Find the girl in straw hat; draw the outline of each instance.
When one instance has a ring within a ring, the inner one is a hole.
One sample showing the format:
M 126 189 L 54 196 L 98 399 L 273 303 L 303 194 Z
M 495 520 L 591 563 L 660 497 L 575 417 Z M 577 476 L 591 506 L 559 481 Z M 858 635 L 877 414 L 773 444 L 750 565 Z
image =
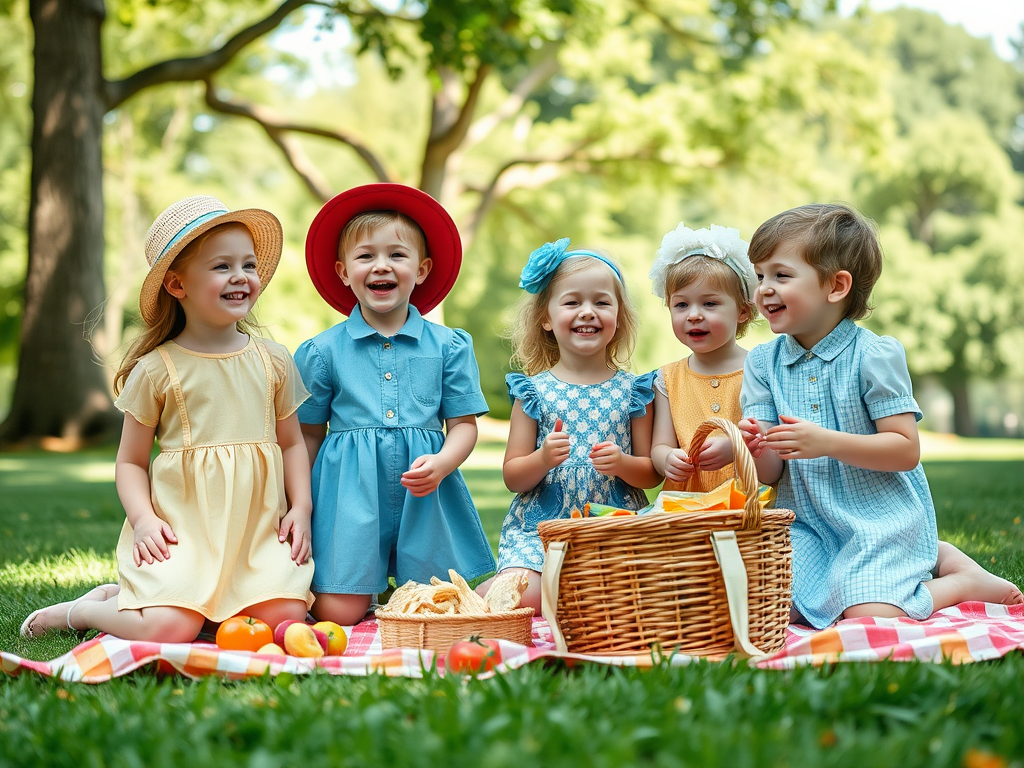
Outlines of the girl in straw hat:
M 315 218 L 307 236 L 307 264 L 313 283 L 326 301 L 349 318 L 299 346 L 295 359 L 312 397 L 298 410 L 313 466 L 314 593 L 318 596 L 312 612 L 319 619 L 350 626 L 364 617 L 374 595 L 386 590 L 389 576 L 426 583 L 433 576 L 447 578 L 450 567 L 470 581 L 494 570 L 494 559 L 459 467 L 475 446 L 477 435 L 476 417 L 488 411 L 469 334 L 429 322 L 421 316 L 440 303 L 454 283 L 461 263 L 461 242 L 454 222 L 440 204 L 418 189 L 396 184 L 372 184 L 349 190 L 328 201 Z
M 194 641 L 206 621 L 219 622 L 241 612 L 275 625 L 286 619 L 304 620 L 311 601 L 309 466 L 295 410 L 308 395 L 285 348 L 255 336 L 247 316 L 276 269 L 282 246 L 281 226 L 270 212 L 255 209 L 231 211 L 212 197 L 191 197 L 172 205 L 156 219 L 145 240 L 150 269 L 141 291 L 140 310 L 147 327 L 130 350 L 115 379 L 116 405 L 126 413 L 116 464 L 116 486 L 127 516 L 117 547 L 119 583 L 99 586 L 77 599 L 35 611 L 23 622 L 22 635 L 33 638 L 52 630 L 98 630 L 128 639 L 176 642 Z M 159 440 L 160 454 L 149 463 L 154 437 Z

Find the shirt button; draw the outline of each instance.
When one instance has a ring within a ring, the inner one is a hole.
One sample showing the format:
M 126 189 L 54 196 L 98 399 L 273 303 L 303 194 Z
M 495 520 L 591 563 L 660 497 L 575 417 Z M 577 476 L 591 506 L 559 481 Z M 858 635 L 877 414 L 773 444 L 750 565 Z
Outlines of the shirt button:
M 386 413 L 386 417 L 390 419 L 394 417 L 394 411 L 389 409 Z
M 816 383 L 817 379 L 817 377 L 815 376 L 811 376 L 809 379 L 810 383 Z
M 384 374 L 384 378 L 389 381 L 392 379 L 392 374 L 391 372 L 387 372 Z
M 383 344 L 383 348 L 386 349 L 386 350 L 391 348 L 391 343 L 389 342 L 384 342 Z
M 720 386 L 720 382 L 719 379 L 715 378 L 710 381 L 710 383 L 711 387 L 716 388 Z
M 809 360 L 812 358 L 813 354 L 811 351 L 808 351 L 805 356 L 805 359 Z
M 711 409 L 714 413 L 718 413 L 720 410 L 720 404 L 716 402 L 712 404 Z
M 818 404 L 814 404 L 813 403 L 812 408 L 814 411 L 818 411 L 819 410 L 819 406 Z

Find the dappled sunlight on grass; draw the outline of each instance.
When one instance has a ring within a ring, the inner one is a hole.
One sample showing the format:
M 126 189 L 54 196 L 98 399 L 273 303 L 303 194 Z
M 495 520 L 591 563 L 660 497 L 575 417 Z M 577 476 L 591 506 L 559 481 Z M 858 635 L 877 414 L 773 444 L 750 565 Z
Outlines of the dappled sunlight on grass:
M 981 461 L 986 460 L 1009 461 L 1017 460 L 1024 462 L 1024 440 L 981 438 L 966 438 L 952 435 L 929 432 L 921 432 L 921 442 L 922 460 Z

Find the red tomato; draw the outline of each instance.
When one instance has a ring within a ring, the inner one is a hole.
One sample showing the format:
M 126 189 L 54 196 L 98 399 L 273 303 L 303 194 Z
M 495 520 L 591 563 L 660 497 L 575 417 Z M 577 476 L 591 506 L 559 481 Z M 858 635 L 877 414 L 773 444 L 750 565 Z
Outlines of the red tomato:
M 457 642 L 452 645 L 446 655 L 446 667 L 449 672 L 474 674 L 491 670 L 502 661 L 499 641 L 495 639 L 485 639 L 475 636 L 466 640 Z
M 238 615 L 224 621 L 219 627 L 216 634 L 216 643 L 221 649 L 232 650 L 257 651 L 264 646 L 274 642 L 272 629 L 265 622 L 249 616 Z

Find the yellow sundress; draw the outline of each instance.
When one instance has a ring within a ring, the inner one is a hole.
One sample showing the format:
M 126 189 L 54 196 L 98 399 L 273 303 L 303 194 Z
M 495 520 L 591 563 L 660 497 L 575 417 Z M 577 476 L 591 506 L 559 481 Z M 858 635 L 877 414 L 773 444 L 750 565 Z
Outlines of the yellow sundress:
M 712 416 L 722 417 L 736 424 L 742 419 L 740 396 L 743 374 L 742 370 L 721 375 L 711 376 L 694 373 L 689 366 L 689 357 L 664 366 L 660 370 L 656 385 L 664 384 L 664 393 L 669 401 L 673 424 L 679 446 L 687 451 L 698 426 Z M 698 472 L 684 485 L 666 479 L 663 490 L 680 490 L 700 492 L 709 491 L 735 476 L 735 468 L 731 463 L 722 469 L 711 472 Z M 721 436 L 721 432 L 714 432 L 711 437 Z
M 168 560 L 136 566 L 133 560 L 133 530 L 126 520 L 117 547 L 120 589 L 118 610 L 172 605 L 193 610 L 218 623 L 259 602 L 279 598 L 300 599 L 311 605 L 312 560 L 298 567 L 290 557 L 290 544 L 278 542 L 278 524 L 287 511 L 282 452 L 276 440 L 276 422 L 292 414 L 308 396 L 288 350 L 275 343 L 251 337 L 246 347 L 231 354 L 204 354 L 190 351 L 170 340 L 142 358 L 132 371 L 115 405 L 144 424 L 155 427 L 160 450 L 150 466 L 151 495 L 156 515 L 169 523 L 178 539 Z

